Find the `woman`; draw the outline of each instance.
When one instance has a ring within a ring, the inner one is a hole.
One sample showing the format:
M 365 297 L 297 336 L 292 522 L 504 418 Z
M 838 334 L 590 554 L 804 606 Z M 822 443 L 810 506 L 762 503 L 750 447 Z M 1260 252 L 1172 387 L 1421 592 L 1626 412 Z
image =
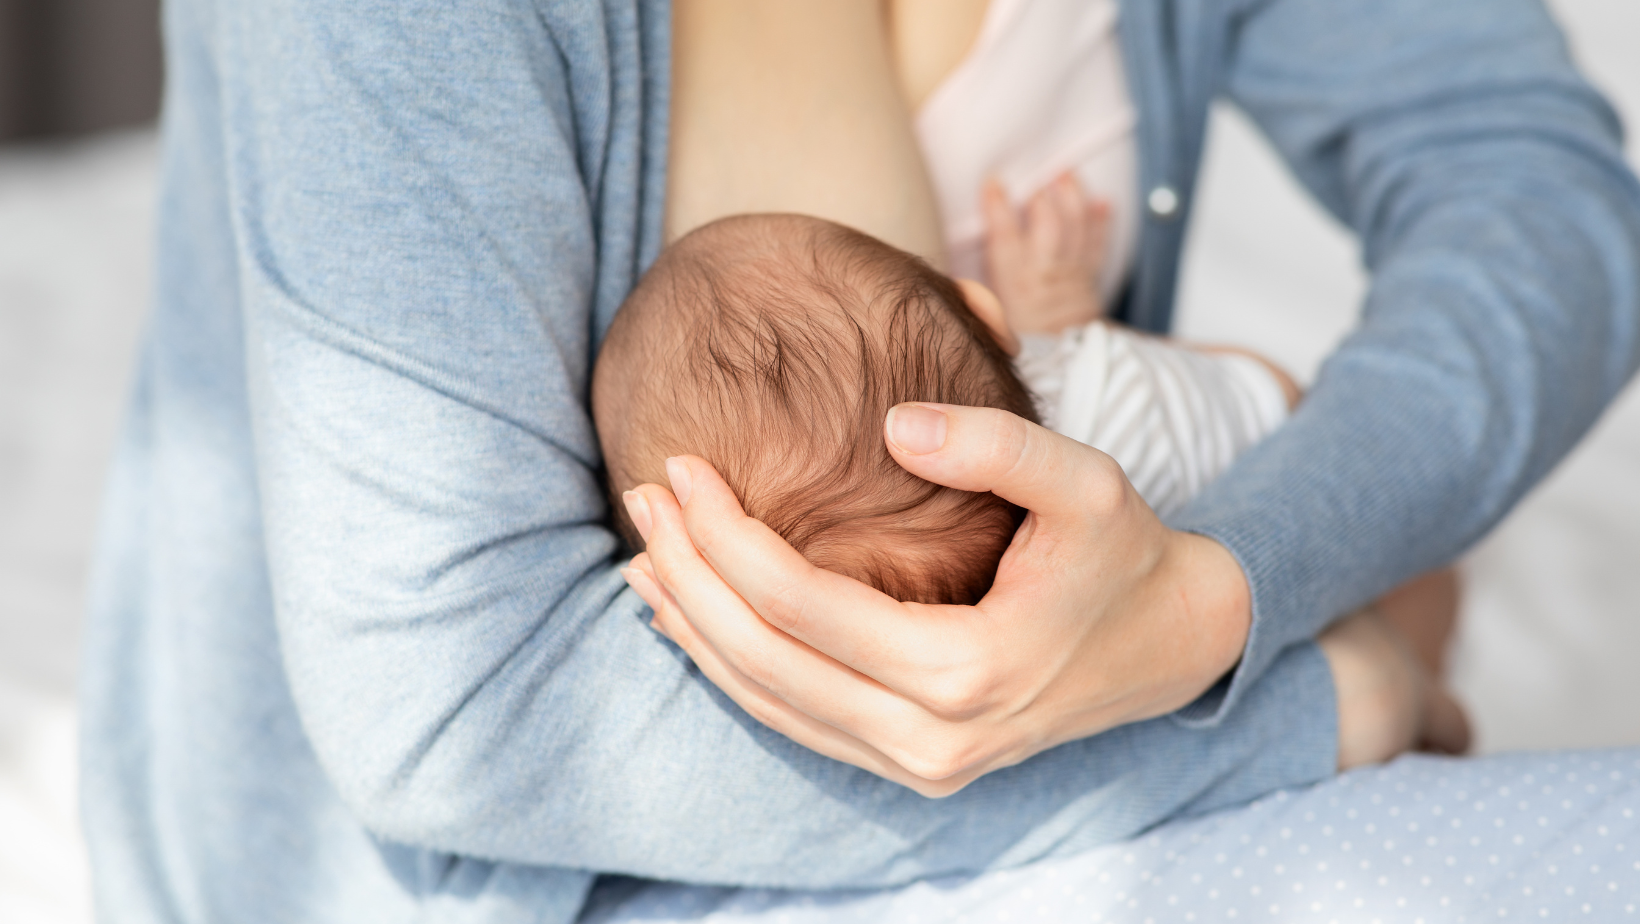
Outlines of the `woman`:
M 1073 738 L 937 801 L 813 752 L 747 717 L 642 622 L 647 610 L 623 586 L 600 498 L 584 385 L 600 332 L 661 243 L 668 200 L 668 8 L 660 1 L 538 6 L 518 0 L 352 6 L 306 0 L 251 5 L 179 0 L 167 9 L 170 73 L 157 309 L 111 490 L 88 629 L 84 739 L 85 816 L 104 916 L 159 920 L 573 919 L 596 871 L 727 884 L 825 888 L 883 885 L 1067 853 L 1333 771 L 1337 747 L 1331 675 L 1308 639 L 1334 615 L 1450 557 L 1483 531 L 1574 442 L 1633 368 L 1640 197 L 1621 162 L 1611 115 L 1574 74 L 1545 15 L 1532 3 L 1248 5 L 1183 0 L 1126 6 L 1120 34 L 1140 117 L 1141 186 L 1153 194 L 1127 317 L 1139 326 L 1164 327 L 1207 99 L 1224 88 L 1257 116 L 1306 182 L 1364 233 L 1377 282 L 1363 328 L 1337 356 L 1294 422 L 1167 531 L 1113 493 L 1114 474 L 1083 458 L 1032 485 L 990 473 L 956 417 L 920 472 L 1015 491 L 1046 520 L 1085 502 L 1087 485 L 1128 514 L 1120 537 L 1064 534 L 1101 562 L 1079 576 L 1034 571 L 1050 613 L 1104 612 L 1059 673 L 1050 700 L 1063 708 L 1024 729 L 981 707 L 962 733 L 1007 746 L 897 755 L 897 766 L 926 780 L 975 773 Z M 878 714 L 839 719 L 825 678 L 788 694 L 784 732 L 845 726 L 840 745 L 889 753 Z M 721 577 L 701 574 L 663 619 L 675 636 L 687 625 L 732 659 L 737 639 L 687 598 Z M 1155 597 L 1154 562 L 1173 568 L 1207 615 L 1170 614 Z M 992 645 L 999 684 L 1042 673 L 1032 646 Z M 683 506 L 699 532 L 707 474 Z M 987 701 L 958 685 L 943 711 Z M 724 662 L 746 678 L 774 676 L 745 658 Z M 1074 738 L 1189 702 L 1183 711 Z

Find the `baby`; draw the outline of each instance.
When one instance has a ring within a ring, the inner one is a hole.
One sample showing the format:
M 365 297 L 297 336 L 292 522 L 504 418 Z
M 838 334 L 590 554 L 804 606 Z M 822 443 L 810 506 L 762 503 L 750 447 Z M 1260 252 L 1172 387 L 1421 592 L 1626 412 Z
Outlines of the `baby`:
M 891 407 L 906 400 L 995 407 L 1036 420 L 1113 454 L 1148 501 L 1164 514 L 1184 501 L 1284 418 L 1288 407 L 1281 379 L 1260 361 L 1230 353 L 1193 350 L 1103 323 L 1072 326 L 1057 335 L 1027 336 L 1017 372 L 1010 358 L 1015 325 L 1040 331 L 1033 300 L 1061 319 L 1097 312 L 1096 302 L 1066 314 L 1064 297 L 1016 296 L 1023 308 L 1010 316 L 983 285 L 954 282 L 920 260 L 871 237 L 820 219 L 791 215 L 746 215 L 721 220 L 690 233 L 667 250 L 623 305 L 608 335 L 594 373 L 593 404 L 613 498 L 643 482 L 664 482 L 663 459 L 688 452 L 713 461 L 750 515 L 764 522 L 817 565 L 861 580 L 900 600 L 971 604 L 984 595 L 1022 514 L 995 495 L 957 491 L 916 479 L 893 462 L 882 441 L 882 422 Z M 634 547 L 642 547 L 620 503 L 613 503 L 619 529 Z
M 665 482 L 664 458 L 687 452 L 715 464 L 749 515 L 769 525 L 816 565 L 859 579 L 903 601 L 971 603 L 983 597 L 1022 514 L 996 495 L 965 492 L 925 482 L 900 469 L 883 446 L 882 423 L 890 407 L 907 400 L 994 407 L 1036 420 L 1032 399 L 995 334 L 970 308 L 960 288 L 925 262 L 864 234 L 818 219 L 792 215 L 747 215 L 716 221 L 681 238 L 663 253 L 619 311 L 598 358 L 593 381 L 593 408 L 613 497 L 643 482 Z M 617 501 L 618 527 L 634 548 L 643 546 Z

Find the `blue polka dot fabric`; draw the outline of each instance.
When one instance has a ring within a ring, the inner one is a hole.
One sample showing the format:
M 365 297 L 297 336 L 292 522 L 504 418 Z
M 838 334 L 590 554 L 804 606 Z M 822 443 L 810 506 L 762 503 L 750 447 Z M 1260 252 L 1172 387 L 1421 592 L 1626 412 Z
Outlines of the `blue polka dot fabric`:
M 1503 755 L 1476 760 L 1407 756 L 1385 766 L 1345 774 L 1308 789 L 1276 793 L 1244 808 L 1167 825 L 1135 841 L 1008 871 L 931 880 L 892 890 L 815 893 L 707 888 L 626 880 L 601 884 L 582 919 L 590 924 L 692 922 L 723 924 L 816 924 L 845 921 L 944 924 L 995 922 L 1317 922 L 1405 924 L 1515 920 L 1640 922 L 1640 749 L 1615 751 Z

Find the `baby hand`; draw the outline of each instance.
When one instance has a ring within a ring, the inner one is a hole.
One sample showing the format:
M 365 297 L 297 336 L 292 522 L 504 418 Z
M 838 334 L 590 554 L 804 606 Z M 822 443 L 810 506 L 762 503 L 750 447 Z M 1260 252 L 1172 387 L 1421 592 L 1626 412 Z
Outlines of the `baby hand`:
M 992 180 L 981 194 L 986 226 L 986 261 L 992 287 L 1000 298 L 1009 327 L 1018 333 L 1053 333 L 1097 319 L 1104 314 L 1098 286 L 1109 229 L 1109 203 L 1088 200 L 1076 179 L 1068 172 L 1035 194 L 1021 211 L 1014 210 L 1000 184 Z

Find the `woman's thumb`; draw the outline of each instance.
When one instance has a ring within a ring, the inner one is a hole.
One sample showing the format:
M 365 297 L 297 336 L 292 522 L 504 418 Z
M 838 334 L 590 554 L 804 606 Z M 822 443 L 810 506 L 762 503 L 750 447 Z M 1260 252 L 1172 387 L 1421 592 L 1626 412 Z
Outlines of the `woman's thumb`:
M 1104 453 L 1002 410 L 920 402 L 900 404 L 890 410 L 885 421 L 885 442 L 890 453 L 903 468 L 925 480 L 966 491 L 991 492 L 1044 518 L 1074 513 L 1085 515 L 1123 501 L 1131 490 L 1119 465 Z

